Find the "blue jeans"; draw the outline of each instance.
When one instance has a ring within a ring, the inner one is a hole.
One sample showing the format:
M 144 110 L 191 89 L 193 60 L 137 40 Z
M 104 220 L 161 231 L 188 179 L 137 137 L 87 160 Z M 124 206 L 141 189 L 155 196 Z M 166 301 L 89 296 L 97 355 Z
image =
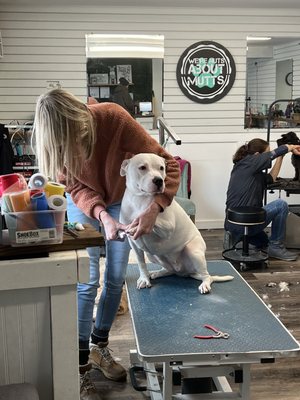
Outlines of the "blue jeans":
M 124 242 L 114 241 L 106 241 L 106 257 L 103 287 L 97 310 L 95 322 L 95 327 L 97 330 L 109 332 L 118 309 L 120 302 L 128 261 L 130 248 L 127 238 Z M 100 274 L 99 262 L 100 256 L 100 247 L 91 247 L 87 249 L 90 260 L 90 279 L 89 283 L 79 283 L 77 292 L 78 294 L 78 318 L 79 342 L 83 342 L 88 343 L 91 334 L 93 319 L 93 311 L 95 300 L 99 286 Z M 73 202 L 70 195 L 67 193 L 67 213 L 69 222 L 79 222 L 85 224 L 90 224 L 98 231 L 100 227 L 99 221 L 86 216 Z M 115 220 L 119 220 L 120 207 L 120 203 L 109 206 L 106 210 Z
M 286 223 L 287 216 L 289 211 L 287 202 L 281 199 L 277 199 L 267 204 L 263 207 L 266 211 L 266 219 L 264 224 L 257 225 L 253 226 L 249 226 L 248 230 L 249 242 L 257 247 L 264 247 L 268 246 L 268 243 L 282 243 L 285 237 Z M 239 238 L 243 235 L 244 227 L 240 225 L 233 224 L 225 220 L 225 229 L 231 232 L 234 236 L 234 238 Z M 271 230 L 271 234 L 269 239 L 264 230 L 272 221 Z

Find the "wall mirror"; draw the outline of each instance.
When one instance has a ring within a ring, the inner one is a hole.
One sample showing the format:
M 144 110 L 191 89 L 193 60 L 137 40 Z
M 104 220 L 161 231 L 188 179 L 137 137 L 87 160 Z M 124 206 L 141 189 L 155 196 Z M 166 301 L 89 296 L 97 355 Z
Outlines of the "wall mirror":
M 245 128 L 267 128 L 269 106 L 276 100 L 286 99 L 295 99 L 300 97 L 300 79 L 297 79 L 300 73 L 300 38 L 292 37 L 247 37 L 247 61 L 246 84 L 245 121 Z M 273 128 L 292 128 L 300 124 L 300 115 L 295 111 L 292 102 L 278 102 L 272 110 L 272 121 L 271 123 Z
M 128 88 L 129 94 L 133 102 L 133 116 L 141 122 L 146 128 L 151 129 L 156 127 L 156 118 L 162 115 L 163 89 L 163 68 L 164 46 L 164 37 L 160 35 L 110 34 L 88 34 L 86 38 L 87 78 L 87 86 L 88 96 L 93 98 L 100 102 L 113 102 L 115 98 L 114 94 L 120 84 L 120 78 L 125 78 L 129 83 Z

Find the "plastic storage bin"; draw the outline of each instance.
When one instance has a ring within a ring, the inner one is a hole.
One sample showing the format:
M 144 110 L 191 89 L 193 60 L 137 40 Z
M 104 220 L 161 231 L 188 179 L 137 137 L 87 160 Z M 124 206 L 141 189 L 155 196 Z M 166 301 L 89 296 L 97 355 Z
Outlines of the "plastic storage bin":
M 24 246 L 28 246 L 59 243 L 62 243 L 63 239 L 63 230 L 65 219 L 65 210 L 46 210 L 44 211 L 35 211 L 13 212 L 4 213 L 5 219 L 9 234 L 10 245 L 14 247 Z

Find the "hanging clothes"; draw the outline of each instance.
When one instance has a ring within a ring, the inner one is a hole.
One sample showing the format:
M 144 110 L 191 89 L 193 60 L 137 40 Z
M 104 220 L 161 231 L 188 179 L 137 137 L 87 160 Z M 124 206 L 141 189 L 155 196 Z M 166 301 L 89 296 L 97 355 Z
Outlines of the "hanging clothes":
M 0 124 L 0 175 L 9 174 L 13 172 L 13 162 L 14 154 L 12 146 L 10 141 L 8 128 L 4 127 L 6 126 L 2 124 Z

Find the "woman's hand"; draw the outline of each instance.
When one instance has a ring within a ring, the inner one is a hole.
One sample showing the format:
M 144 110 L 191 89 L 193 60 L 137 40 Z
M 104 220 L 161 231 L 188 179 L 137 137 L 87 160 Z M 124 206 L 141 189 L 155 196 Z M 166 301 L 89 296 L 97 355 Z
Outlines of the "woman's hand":
M 127 230 L 127 226 L 120 223 L 114 219 L 105 211 L 101 211 L 100 213 L 101 219 L 102 224 L 105 230 L 105 234 L 106 240 L 114 240 L 118 239 L 118 231 L 121 230 Z
M 154 227 L 157 216 L 159 213 L 161 209 L 159 205 L 155 202 L 150 204 L 150 205 L 139 217 L 134 220 L 133 220 L 131 224 L 127 226 L 126 231 L 126 233 L 130 234 L 132 238 L 132 239 L 136 240 L 137 239 L 142 235 L 151 233 Z
M 291 150 L 294 155 L 296 155 L 300 156 L 300 145 L 292 145 L 293 147 L 293 149 Z

